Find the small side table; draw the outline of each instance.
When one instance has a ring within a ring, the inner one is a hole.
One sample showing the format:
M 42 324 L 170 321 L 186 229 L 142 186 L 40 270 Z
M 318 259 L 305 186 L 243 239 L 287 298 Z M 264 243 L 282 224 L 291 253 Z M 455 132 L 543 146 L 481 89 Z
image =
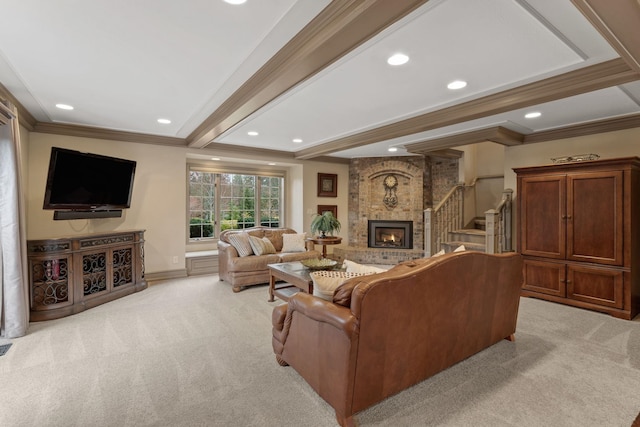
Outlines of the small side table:
M 342 237 L 330 236 L 324 238 L 316 237 L 307 238 L 307 240 L 312 242 L 315 244 L 321 245 L 323 246 L 322 253 L 322 257 L 326 259 L 326 246 L 329 245 L 333 245 L 340 244 L 342 240 Z

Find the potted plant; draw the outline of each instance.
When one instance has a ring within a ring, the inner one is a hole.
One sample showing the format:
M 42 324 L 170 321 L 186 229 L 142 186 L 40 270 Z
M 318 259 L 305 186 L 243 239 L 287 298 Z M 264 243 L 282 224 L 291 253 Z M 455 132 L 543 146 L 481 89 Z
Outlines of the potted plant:
M 334 232 L 340 232 L 341 225 L 338 219 L 334 217 L 333 213 L 330 211 L 325 211 L 321 214 L 316 214 L 312 220 L 311 225 L 311 231 L 313 235 L 318 233 L 318 238 L 327 238 L 327 234 L 332 236 Z

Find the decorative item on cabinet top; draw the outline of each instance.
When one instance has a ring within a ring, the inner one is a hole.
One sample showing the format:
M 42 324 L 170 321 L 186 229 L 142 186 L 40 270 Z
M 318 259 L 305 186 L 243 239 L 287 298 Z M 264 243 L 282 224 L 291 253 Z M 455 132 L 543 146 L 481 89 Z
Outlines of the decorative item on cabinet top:
M 597 154 L 581 154 L 577 155 L 566 156 L 553 158 L 550 158 L 554 164 L 560 164 L 564 163 L 577 162 L 597 160 L 601 157 Z

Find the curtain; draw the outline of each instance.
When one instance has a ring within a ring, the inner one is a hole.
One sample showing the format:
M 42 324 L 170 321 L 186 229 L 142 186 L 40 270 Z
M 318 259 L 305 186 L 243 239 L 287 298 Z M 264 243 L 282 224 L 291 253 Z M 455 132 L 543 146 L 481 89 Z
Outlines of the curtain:
M 0 291 L 0 336 L 7 338 L 13 338 L 22 336 L 26 334 L 29 322 L 28 290 L 26 260 L 26 225 L 23 193 L 21 189 L 21 153 L 19 135 L 19 126 L 16 113 L 0 102 L 0 141 L 0 278 L 1 282 Z

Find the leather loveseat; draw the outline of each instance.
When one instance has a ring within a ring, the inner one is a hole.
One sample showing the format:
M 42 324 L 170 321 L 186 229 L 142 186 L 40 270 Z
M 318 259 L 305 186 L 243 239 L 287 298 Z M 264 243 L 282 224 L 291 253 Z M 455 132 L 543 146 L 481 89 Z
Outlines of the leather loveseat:
M 286 228 L 253 227 L 245 229 L 232 229 L 221 231 L 218 243 L 219 278 L 231 284 L 234 292 L 240 292 L 243 287 L 268 283 L 270 278 L 268 264 L 296 261 L 321 257 L 321 253 L 315 250 L 313 242 L 304 240 L 303 236 L 292 229 Z M 257 255 L 253 252 L 241 254 L 232 243 L 234 235 L 246 235 L 269 240 L 275 252 Z M 293 251 L 288 252 L 284 244 L 283 234 L 295 235 L 304 241 Z
M 523 274 L 521 255 L 514 253 L 490 255 L 478 252 L 448 253 L 440 257 L 404 262 L 383 273 L 350 278 L 336 289 L 331 302 L 309 294 L 297 293 L 287 302 L 273 309 L 273 347 L 278 363 L 292 366 L 323 399 L 335 409 L 337 419 L 341 426 L 354 425 L 353 415 L 459 362 L 504 339 L 514 340 Z

